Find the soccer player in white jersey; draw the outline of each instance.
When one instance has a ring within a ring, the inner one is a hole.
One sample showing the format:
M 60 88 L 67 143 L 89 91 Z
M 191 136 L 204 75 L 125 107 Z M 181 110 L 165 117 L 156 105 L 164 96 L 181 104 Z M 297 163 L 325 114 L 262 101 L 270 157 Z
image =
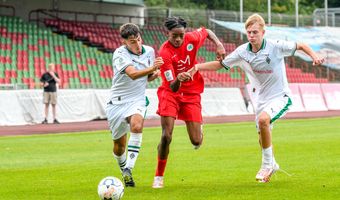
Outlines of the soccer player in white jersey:
M 112 133 L 113 145 L 113 156 L 117 161 L 121 171 L 126 186 L 134 187 L 135 184 L 131 174 L 138 156 L 142 141 L 142 133 L 147 101 L 145 93 L 147 81 L 151 81 L 160 76 L 159 68 L 163 63 L 162 58 L 155 58 L 154 48 L 142 44 L 142 40 L 140 30 L 138 26 L 128 22 L 120 27 L 120 34 L 123 42 L 122 46 L 116 49 L 113 55 L 113 75 L 110 99 L 106 109 L 106 113 L 109 126 Z M 130 136 L 128 141 L 127 156 L 126 154 L 127 132 L 130 131 Z
M 263 18 L 257 14 L 253 14 L 247 20 L 245 24 L 245 28 L 247 32 L 247 37 L 249 42 L 240 46 L 220 62 L 216 61 L 199 64 L 190 70 L 191 76 L 198 70 L 216 70 L 224 68 L 228 70 L 234 66 L 239 66 L 245 71 L 256 96 L 255 112 L 257 129 L 259 134 L 259 142 L 262 149 L 262 162 L 261 167 L 256 176 L 256 180 L 260 182 L 269 182 L 271 175 L 280 168 L 275 160 L 272 145 L 272 136 L 271 132 L 273 122 L 285 115 L 292 103 L 286 75 L 284 57 L 293 55 L 296 50 L 301 50 L 311 57 L 313 61 L 313 65 L 318 65 L 323 63 L 324 59 L 318 57 L 312 49 L 304 43 L 264 39 L 265 29 L 265 23 Z

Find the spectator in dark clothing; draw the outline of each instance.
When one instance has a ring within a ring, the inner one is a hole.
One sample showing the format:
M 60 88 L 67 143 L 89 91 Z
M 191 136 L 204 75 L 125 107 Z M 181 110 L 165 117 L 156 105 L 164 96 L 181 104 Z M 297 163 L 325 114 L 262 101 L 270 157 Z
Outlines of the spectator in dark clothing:
M 51 63 L 47 66 L 49 66 L 48 71 L 43 74 L 40 80 L 41 83 L 44 89 L 43 96 L 43 102 L 45 105 L 45 118 L 42 124 L 46 124 L 49 122 L 47 121 L 49 109 L 49 104 L 53 105 L 52 106 L 53 123 L 55 124 L 59 124 L 59 122 L 56 118 L 56 114 L 57 94 L 57 88 L 56 83 L 60 83 L 60 79 L 58 75 L 55 71 L 55 63 Z

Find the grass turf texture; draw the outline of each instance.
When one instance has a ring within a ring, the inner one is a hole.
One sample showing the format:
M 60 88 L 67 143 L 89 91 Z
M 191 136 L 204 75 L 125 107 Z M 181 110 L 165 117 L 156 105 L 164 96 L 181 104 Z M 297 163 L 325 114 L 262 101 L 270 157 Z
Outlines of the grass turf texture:
M 280 171 L 274 176 L 269 184 L 262 184 L 255 182 L 255 175 L 259 169 L 261 157 L 260 150 L 257 141 L 257 135 L 253 123 L 235 123 L 204 126 L 204 145 L 196 152 L 190 143 L 184 126 L 175 127 L 170 155 L 165 176 L 165 188 L 156 190 L 151 188 L 153 178 L 156 165 L 156 149 L 160 136 L 160 128 L 145 128 L 141 153 L 133 172 L 137 188 L 126 188 L 123 199 L 139 200 L 166 199 L 176 200 L 183 199 L 290 199 L 337 199 L 340 195 L 340 118 L 323 118 L 325 119 L 281 120 L 276 122 L 273 134 L 276 159 L 282 168 L 292 174 L 291 178 Z M 97 185 L 102 178 L 111 175 L 121 178 L 118 167 L 111 154 L 112 144 L 108 131 L 25 136 L 0 137 L 0 199 L 5 200 L 20 199 L 50 199 L 71 200 L 75 199 L 90 200 L 99 199 L 97 195 Z

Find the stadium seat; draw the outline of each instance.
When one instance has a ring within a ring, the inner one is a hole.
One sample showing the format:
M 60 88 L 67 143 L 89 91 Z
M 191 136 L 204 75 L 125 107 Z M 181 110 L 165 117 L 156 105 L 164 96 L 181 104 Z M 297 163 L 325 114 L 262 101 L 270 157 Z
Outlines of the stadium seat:
M 91 85 L 98 88 L 109 88 L 111 85 L 111 80 L 113 73 L 111 60 L 112 54 L 107 52 L 112 52 L 121 45 L 120 37 L 118 28 L 113 27 L 109 24 L 105 24 L 88 22 L 79 22 L 56 19 L 45 19 L 44 22 L 47 28 L 39 27 L 34 24 L 27 23 L 17 17 L 8 17 L 0 16 L 0 83 L 12 83 L 25 85 L 29 88 L 34 88 L 39 87 L 39 81 L 40 77 L 46 70 L 50 62 L 56 63 L 57 72 L 61 78 L 62 82 L 60 88 L 83 88 Z M 235 67 L 228 71 L 224 69 L 216 72 L 202 73 L 207 86 L 243 86 L 247 81 L 245 74 L 239 67 Z M 166 33 L 162 25 L 147 25 L 142 28 L 144 43 L 153 47 L 157 53 L 160 46 L 166 39 Z M 312 73 L 305 73 L 299 68 L 291 68 L 287 66 L 286 71 L 289 82 L 310 82 L 325 83 L 330 82 L 326 79 L 317 77 Z M 210 40 L 206 40 L 204 44 L 200 49 L 196 60 L 200 63 L 215 60 L 215 46 Z M 236 47 L 236 43 L 229 43 L 222 41 L 227 53 L 232 52 Z M 149 87 L 157 88 L 161 84 L 161 80 L 157 80 L 148 84 Z

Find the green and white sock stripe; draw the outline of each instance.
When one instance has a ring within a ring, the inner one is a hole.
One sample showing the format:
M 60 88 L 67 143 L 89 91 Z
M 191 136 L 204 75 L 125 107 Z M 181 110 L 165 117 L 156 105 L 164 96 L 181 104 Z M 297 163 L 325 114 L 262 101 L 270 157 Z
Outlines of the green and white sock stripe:
M 128 151 L 133 152 L 139 153 L 140 147 L 141 146 L 138 146 L 128 145 Z
M 120 156 L 118 156 L 113 153 L 114 158 L 116 159 L 119 166 L 121 170 L 124 168 L 125 168 L 127 161 L 126 154 L 125 152 Z
M 125 168 L 126 162 L 126 160 L 123 161 L 125 162 L 119 163 L 119 165 L 121 170 Z

